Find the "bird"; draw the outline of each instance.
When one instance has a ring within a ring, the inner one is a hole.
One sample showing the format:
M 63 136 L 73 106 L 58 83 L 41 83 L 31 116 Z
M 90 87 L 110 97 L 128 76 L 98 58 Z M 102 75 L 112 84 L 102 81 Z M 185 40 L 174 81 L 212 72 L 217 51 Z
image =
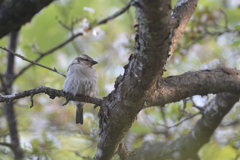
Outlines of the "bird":
M 85 54 L 83 54 L 74 59 L 68 68 L 66 75 L 66 78 L 62 86 L 64 92 L 66 92 L 73 96 L 77 95 L 78 94 L 91 97 L 95 97 L 98 93 L 99 91 L 97 83 L 97 76 L 96 72 L 93 67 L 93 65 L 97 64 L 98 62 L 93 60 L 91 57 Z M 85 103 L 83 102 L 71 101 L 73 105 L 76 105 L 76 124 L 79 124 L 77 123 L 83 124 L 83 107 Z

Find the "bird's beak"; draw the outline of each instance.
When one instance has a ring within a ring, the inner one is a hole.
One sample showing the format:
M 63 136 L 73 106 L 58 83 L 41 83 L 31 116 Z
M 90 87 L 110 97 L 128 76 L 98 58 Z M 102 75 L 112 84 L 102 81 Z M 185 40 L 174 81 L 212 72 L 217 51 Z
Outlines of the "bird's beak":
M 91 60 L 91 64 L 94 65 L 98 63 L 98 62 L 93 60 L 92 62 Z

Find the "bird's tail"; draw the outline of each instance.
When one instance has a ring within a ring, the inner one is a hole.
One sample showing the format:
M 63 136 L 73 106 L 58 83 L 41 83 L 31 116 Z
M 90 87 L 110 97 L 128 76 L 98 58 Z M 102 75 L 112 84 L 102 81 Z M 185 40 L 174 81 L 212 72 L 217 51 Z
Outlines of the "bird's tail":
M 76 105 L 77 109 L 76 107 L 76 124 L 81 123 L 79 124 L 83 124 L 83 109 L 84 103 L 80 103 Z

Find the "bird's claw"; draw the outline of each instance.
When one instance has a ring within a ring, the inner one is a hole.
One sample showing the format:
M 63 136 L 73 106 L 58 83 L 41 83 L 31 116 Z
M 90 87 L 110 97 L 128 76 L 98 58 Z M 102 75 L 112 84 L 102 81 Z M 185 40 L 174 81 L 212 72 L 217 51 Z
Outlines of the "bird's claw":
M 63 104 L 61 105 L 64 106 L 67 104 L 69 103 L 67 102 L 71 101 L 69 100 L 74 98 L 72 97 L 74 97 L 72 93 L 66 92 L 65 97 L 66 98 L 66 102 Z

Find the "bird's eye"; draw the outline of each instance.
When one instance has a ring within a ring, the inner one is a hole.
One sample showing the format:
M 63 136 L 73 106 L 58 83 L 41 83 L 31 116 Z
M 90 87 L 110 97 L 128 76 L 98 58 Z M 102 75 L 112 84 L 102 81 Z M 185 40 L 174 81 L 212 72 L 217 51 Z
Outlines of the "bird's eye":
M 88 61 L 90 60 L 86 59 L 84 60 Z

